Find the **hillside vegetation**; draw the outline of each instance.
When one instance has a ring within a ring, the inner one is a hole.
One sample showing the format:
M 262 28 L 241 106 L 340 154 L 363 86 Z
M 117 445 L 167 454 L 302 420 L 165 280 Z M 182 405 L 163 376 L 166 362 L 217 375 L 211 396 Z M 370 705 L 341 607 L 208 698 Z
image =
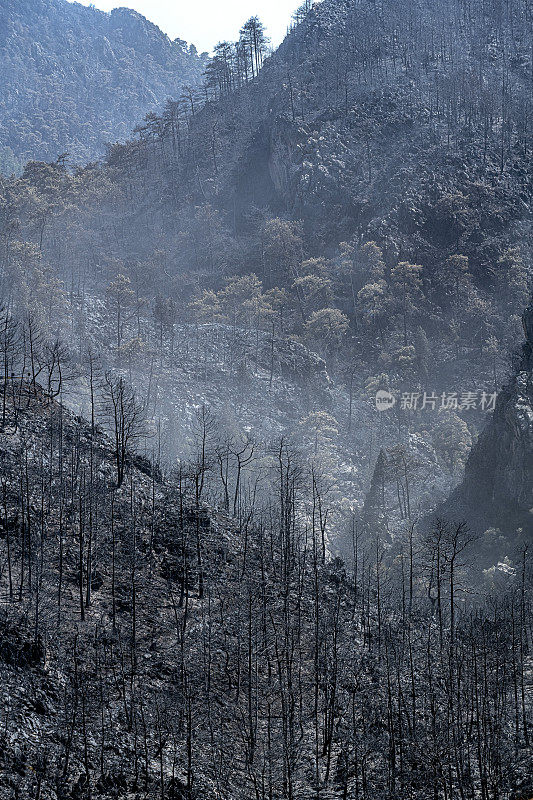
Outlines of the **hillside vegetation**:
M 530 561 L 525 550 L 514 578 L 494 571 L 486 588 L 464 609 L 464 593 L 471 581 L 476 543 L 463 527 L 439 526 L 422 542 L 398 541 L 393 551 L 354 532 L 350 566 L 326 558 L 321 488 L 295 450 L 279 441 L 264 464 L 270 489 L 241 496 L 236 514 L 214 511 L 203 503 L 209 486 L 218 480 L 210 465 L 209 424 L 199 415 L 194 455 L 163 482 L 153 462 L 128 458 L 122 482 L 118 478 L 113 423 L 110 439 L 89 423 L 70 414 L 37 385 L 15 382 L 7 387 L 0 444 L 2 466 L 0 668 L 0 797 L 153 799 L 345 798 L 450 797 L 527 797 L 531 791 L 531 668 L 527 645 L 531 634 Z
M 235 404 L 237 426 L 245 427 L 248 378 L 259 341 L 266 375 L 282 377 L 275 352 L 297 342 L 324 360 L 331 384 L 330 397 L 310 389 L 307 413 L 326 413 L 341 445 L 332 482 L 341 476 L 340 497 L 359 505 L 381 451 L 390 466 L 381 513 L 386 526 L 437 503 L 459 479 L 473 440 L 487 419 L 487 412 L 467 400 L 494 394 L 508 375 L 510 356 L 521 338 L 520 316 L 528 298 L 530 274 L 531 129 L 530 114 L 531 57 L 529 8 L 523 3 L 412 2 L 404 4 L 326 1 L 300 13 L 284 44 L 269 57 L 260 22 L 253 17 L 243 28 L 238 42 L 221 44 L 207 67 L 207 85 L 146 120 L 129 142 L 112 146 L 105 161 L 70 171 L 62 164 L 28 163 L 20 179 L 3 181 L 2 258 L 8 304 L 34 316 L 45 339 L 63 338 L 79 364 L 90 340 L 107 367 L 121 370 L 143 395 L 177 373 L 198 348 L 202 326 L 225 326 L 232 339 L 230 360 L 208 342 L 202 353 L 204 393 L 196 384 L 197 369 L 187 370 L 179 385 L 191 394 L 216 395 L 220 363 L 239 369 L 241 403 Z M 372 400 L 379 389 L 391 391 L 397 400 L 394 410 L 372 418 Z M 170 417 L 169 439 L 178 439 L 186 408 Z M 298 406 L 286 409 L 287 431 L 307 415 Z M 423 411 L 400 401 L 415 395 L 422 405 L 424 394 L 436 398 Z M 152 393 L 154 419 L 168 417 Z M 274 395 L 273 378 L 267 377 L 267 396 Z
M 147 113 L 161 111 L 168 97 L 179 98 L 186 86 L 197 86 L 201 80 L 204 62 L 193 47 L 178 39 L 172 41 L 155 26 L 139 14 L 127 8 L 116 8 L 109 14 L 65 0 L 3 0 L 0 9 L 0 59 L 2 63 L 2 80 L 0 88 L 0 172 L 19 171 L 28 159 L 54 160 L 67 154 L 70 161 L 79 164 L 102 157 L 105 151 L 105 144 L 127 139 L 135 126 Z
M 94 162 L 76 165 L 49 152 L 0 182 L 0 799 L 18 800 L 529 800 L 533 794 L 532 532 L 533 464 L 533 306 L 531 284 L 533 18 L 528 0 L 325 0 L 299 8 L 290 34 L 273 54 L 257 16 L 246 21 L 236 42 L 220 42 L 206 65 L 204 82 L 176 92 L 158 113 L 138 112 L 136 130 Z M 98 40 L 81 59 L 82 69 L 107 69 L 104 84 L 134 114 L 131 91 L 145 95 L 133 75 L 167 74 L 156 63 L 160 45 L 196 69 L 197 55 L 165 40 L 146 21 L 122 9 L 110 15 L 70 5 L 68 13 L 113 28 L 123 42 L 145 43 L 153 60 L 117 56 L 117 72 L 107 45 Z M 44 50 L 48 33 L 38 30 L 28 64 Z M 390 407 L 378 411 L 378 391 Z

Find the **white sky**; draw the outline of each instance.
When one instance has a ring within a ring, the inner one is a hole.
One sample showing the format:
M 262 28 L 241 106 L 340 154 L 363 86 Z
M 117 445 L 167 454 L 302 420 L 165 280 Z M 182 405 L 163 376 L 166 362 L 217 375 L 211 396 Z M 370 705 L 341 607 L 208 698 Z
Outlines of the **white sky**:
M 263 22 L 273 45 L 277 46 L 284 38 L 292 14 L 303 0 L 225 0 L 146 0 L 88 0 L 79 0 L 84 5 L 94 4 L 98 8 L 108 11 L 115 7 L 125 6 L 133 8 L 158 26 L 173 39 L 179 37 L 196 46 L 199 51 L 211 51 L 219 41 L 236 39 L 241 26 L 250 17 L 257 14 Z

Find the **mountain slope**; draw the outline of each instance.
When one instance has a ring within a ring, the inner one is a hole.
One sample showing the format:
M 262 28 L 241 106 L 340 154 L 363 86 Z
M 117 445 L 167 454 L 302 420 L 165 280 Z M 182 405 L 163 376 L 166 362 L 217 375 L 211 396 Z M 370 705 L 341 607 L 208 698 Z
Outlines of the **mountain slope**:
M 65 152 L 77 164 L 103 156 L 105 143 L 127 138 L 136 123 L 149 112 L 160 110 L 168 96 L 178 98 L 184 85 L 198 85 L 203 71 L 203 59 L 181 40 L 172 41 L 155 26 L 139 14 L 127 8 L 114 9 L 110 14 L 63 0 L 3 0 L 0 4 L 0 59 L 2 63 L 2 83 L 0 87 L 0 158 L 6 173 L 16 163 L 21 164 L 30 159 L 54 160 Z
M 209 66 L 210 84 L 144 122 L 130 141 L 113 146 L 104 162 L 71 172 L 60 165 L 30 164 L 19 180 L 3 182 L 2 265 L 8 306 L 38 318 L 44 339 L 66 336 L 75 361 L 83 362 L 94 325 L 95 304 L 103 309 L 104 363 L 123 371 L 141 387 L 166 383 L 161 350 L 170 350 L 166 367 L 175 372 L 181 358 L 172 338 L 180 330 L 188 373 L 193 340 L 222 324 L 233 336 L 230 366 L 249 364 L 247 340 L 302 343 L 323 358 L 338 401 L 328 406 L 318 395 L 308 410 L 328 414 L 343 472 L 365 471 L 341 493 L 351 508 L 370 478 L 381 448 L 392 451 L 388 514 L 403 521 L 439 502 L 460 478 L 471 442 L 486 420 L 485 411 L 460 402 L 463 395 L 493 393 L 507 376 L 507 355 L 517 339 L 530 276 L 532 131 L 530 122 L 531 30 L 527 4 L 440 2 L 413 0 L 406 4 L 326 0 L 309 11 L 258 73 L 252 73 L 239 48 Z M 204 397 L 216 396 L 219 352 L 207 346 Z M 249 411 L 241 411 L 252 391 L 245 380 L 230 378 L 243 400 L 230 415 L 241 429 L 250 425 Z M 378 389 L 391 390 L 398 402 L 380 417 L 373 402 Z M 402 397 L 437 397 L 428 409 L 405 407 Z M 265 363 L 269 392 L 276 389 L 268 354 Z M 158 396 L 153 418 L 167 417 Z M 441 408 L 444 394 L 458 401 Z M 411 474 L 400 468 L 404 454 Z M 331 477 L 339 485 L 340 468 Z
M 356 542 L 351 572 L 339 560 L 327 561 L 321 551 L 318 516 L 302 517 L 302 503 L 310 491 L 290 451 L 282 445 L 272 462 L 273 494 L 249 495 L 234 518 L 195 501 L 194 483 L 203 462 L 195 459 L 163 481 L 156 468 L 130 454 L 124 483 L 117 487 L 112 439 L 66 410 L 37 386 L 16 381 L 8 387 L 0 444 L 2 473 L 0 598 L 0 798 L 32 797 L 48 800 L 198 800 L 266 798 L 396 798 L 399 786 L 415 800 L 453 796 L 468 787 L 474 797 L 483 791 L 489 776 L 502 800 L 517 800 L 531 792 L 531 672 L 525 637 L 531 623 L 529 577 L 523 586 L 522 607 L 501 601 L 496 610 L 481 599 L 474 613 L 450 618 L 456 599 L 445 575 L 440 581 L 437 625 L 433 578 L 424 564 L 436 554 L 430 541 L 422 559 L 412 564 L 410 601 L 399 604 L 395 595 L 405 573 L 404 559 L 377 544 Z M 463 558 L 469 542 L 459 533 L 459 539 L 442 534 L 438 542 L 440 558 L 448 558 L 458 540 Z
M 512 540 L 516 539 L 530 541 L 533 527 L 533 306 L 530 304 L 524 313 L 523 318 L 526 337 L 515 373 L 499 394 L 494 414 L 480 435 L 469 456 L 465 469 L 464 479 L 439 512 L 440 516 L 466 519 L 473 529 L 482 531 L 491 526 L 497 527 Z
M 525 800 L 533 795 L 532 563 L 526 547 L 497 565 L 453 514 L 422 533 L 414 523 L 458 482 L 474 436 L 488 417 L 462 397 L 496 391 L 527 293 L 530 234 L 530 15 L 526 1 L 464 0 L 325 0 L 308 11 L 278 51 L 254 72 L 247 49 L 223 47 L 209 70 L 209 85 L 146 120 L 128 143 L 112 146 L 105 161 L 70 171 L 63 163 L 28 163 L 19 179 L 0 179 L 0 364 L 0 800 L 424 800 Z M 506 490 L 513 493 L 513 470 L 524 479 L 516 497 L 529 498 L 530 423 L 519 447 L 514 446 L 515 400 L 524 382 L 513 389 L 497 482 L 507 460 Z M 496 513 L 477 466 L 471 487 L 489 517 Z M 380 388 L 397 403 L 380 413 L 375 401 Z M 358 507 L 367 484 L 372 486 L 362 515 Z M 402 400 L 431 394 L 417 407 Z

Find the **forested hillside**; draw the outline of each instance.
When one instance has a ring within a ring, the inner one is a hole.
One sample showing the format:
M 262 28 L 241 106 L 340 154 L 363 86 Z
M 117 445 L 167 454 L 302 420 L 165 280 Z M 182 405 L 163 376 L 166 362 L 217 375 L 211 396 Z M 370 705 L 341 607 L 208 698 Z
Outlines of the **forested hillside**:
M 251 16 L 235 42 L 220 42 L 206 66 L 204 83 L 174 95 L 159 114 L 139 115 L 134 133 L 86 166 L 55 158 L 28 161 L 19 176 L 0 178 L 0 762 L 0 797 L 42 800 L 457 800 L 529 800 L 533 793 L 532 706 L 533 302 L 531 291 L 533 16 L 528 0 L 325 0 L 301 6 L 287 40 L 271 55 L 260 19 Z
M 194 48 L 179 40 L 172 41 L 148 20 L 130 9 L 118 8 L 108 14 L 64 0 L 3 0 L 0 4 L 0 60 L 2 64 L 2 80 L 0 88 L 0 171 L 9 174 L 30 159 L 54 160 L 67 153 L 71 162 L 80 164 L 101 157 L 106 143 L 127 139 L 135 125 L 149 112 L 161 111 L 168 97 L 179 98 L 186 86 L 196 87 L 201 80 L 204 62 Z
M 480 568 L 480 545 L 463 526 L 438 526 L 413 548 L 413 536 L 397 540 L 392 550 L 352 529 L 352 555 L 346 564 L 326 557 L 323 490 L 295 449 L 282 441 L 263 454 L 263 491 L 242 493 L 236 512 L 216 512 L 203 501 L 218 490 L 234 493 L 238 472 L 211 470 L 213 419 L 203 410 L 196 415 L 192 456 L 162 481 L 153 460 L 122 458 L 114 434 L 124 428 L 146 438 L 123 382 L 110 380 L 94 395 L 93 419 L 110 425 L 110 439 L 93 423 L 75 417 L 31 382 L 4 383 L 0 458 L 2 466 L 0 668 L 0 798 L 195 800 L 267 798 L 373 799 L 407 797 L 528 798 L 532 793 L 530 609 L 531 562 L 526 550 L 516 552 L 518 570 L 490 571 L 485 591 L 464 602 Z
M 328 1 L 300 13 L 286 42 L 269 58 L 260 22 L 252 17 L 235 43 L 221 43 L 207 68 L 207 86 L 147 120 L 128 143 L 112 147 L 106 161 L 70 172 L 64 165 L 29 163 L 20 179 L 3 181 L 3 265 L 9 305 L 38 318 L 44 340 L 61 336 L 77 364 L 89 345 L 97 349 L 105 366 L 122 370 L 147 400 L 154 419 L 164 422 L 170 458 L 181 452 L 169 444 L 184 438 L 194 400 L 217 402 L 221 372 L 239 399 L 224 404 L 238 430 L 254 421 L 252 396 L 269 398 L 278 431 L 318 430 L 304 439 L 316 457 L 325 449 L 327 475 L 346 508 L 361 507 L 379 456 L 386 486 L 376 512 L 386 528 L 436 505 L 459 479 L 471 445 L 495 405 L 489 401 L 507 375 L 511 353 L 521 340 L 520 318 L 529 290 L 531 170 L 531 24 L 527 3 L 442 3 L 374 4 Z M 278 388 L 291 394 L 283 356 L 296 344 L 323 359 L 330 383 L 326 395 L 304 369 L 308 407 L 278 398 Z M 398 401 L 388 413 L 375 414 L 374 397 L 379 389 L 390 391 Z

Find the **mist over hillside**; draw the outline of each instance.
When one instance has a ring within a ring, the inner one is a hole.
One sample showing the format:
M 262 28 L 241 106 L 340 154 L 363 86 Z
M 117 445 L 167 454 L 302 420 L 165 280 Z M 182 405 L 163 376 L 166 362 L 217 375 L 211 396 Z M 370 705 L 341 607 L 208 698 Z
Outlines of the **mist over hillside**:
M 528 1 L 325 0 L 299 8 L 284 43 L 272 53 L 259 17 L 249 17 L 235 42 L 221 42 L 206 62 L 125 8 L 108 15 L 74 6 L 73 15 L 89 14 L 131 50 L 131 63 L 105 34 L 118 62 L 107 85 L 124 134 L 89 164 L 23 148 L 34 123 L 17 110 L 6 129 L 26 161 L 19 175 L 0 177 L 0 603 L 0 666 L 4 711 L 0 712 L 0 798 L 194 800 L 382 800 L 530 800 L 532 751 L 533 312 L 531 265 L 533 18 Z M 159 111 L 131 75 L 163 85 L 170 69 L 176 81 Z M 93 55 L 61 46 L 66 66 L 92 70 Z M 50 48 L 47 34 L 34 31 L 35 52 Z M 28 72 L 21 85 L 29 95 L 38 84 Z M 59 111 L 51 105 L 50 118 L 63 130 Z M 56 147 L 53 134 L 42 133 L 43 145 Z M 19 11 L 28 26 L 34 5 Z M 87 98 L 95 115 L 102 96 Z
M 249 20 L 236 43 L 221 43 L 207 66 L 205 87 L 169 104 L 162 115 L 149 117 L 129 142 L 113 146 L 104 162 L 70 171 L 61 164 L 28 164 L 20 180 L 4 182 L 7 243 L 5 254 L 11 305 L 20 296 L 39 310 L 41 323 L 53 338 L 65 329 L 72 358 L 82 363 L 88 343 L 97 349 L 104 368 L 120 369 L 144 397 L 155 425 L 164 419 L 170 461 L 181 453 L 169 443 L 186 439 L 191 406 L 209 396 L 216 404 L 222 379 L 239 398 L 219 403 L 222 416 L 246 405 L 248 382 L 266 381 L 265 402 L 277 418 L 274 376 L 286 385 L 277 354 L 297 344 L 323 359 L 330 383 L 327 397 L 314 389 L 314 371 L 297 376 L 307 387 L 306 407 L 292 404 L 283 409 L 285 433 L 296 429 L 309 414 L 329 414 L 326 438 L 338 458 L 333 483 L 349 507 L 361 507 L 380 451 L 391 451 L 391 464 L 412 460 L 412 486 L 393 467 L 381 514 L 385 527 L 438 504 L 459 480 L 470 448 L 494 407 L 493 397 L 512 370 L 512 352 L 521 345 L 521 313 L 528 301 L 530 277 L 531 132 L 528 113 L 531 72 L 526 7 L 516 3 L 504 14 L 496 5 L 424 4 L 391 9 L 383 18 L 371 5 L 327 3 L 302 11 L 290 35 L 271 57 L 258 19 Z M 375 414 L 376 391 L 388 391 L 397 402 L 389 412 Z M 234 420 L 238 428 L 250 424 L 245 409 Z M 41 288 L 30 278 L 37 269 Z

